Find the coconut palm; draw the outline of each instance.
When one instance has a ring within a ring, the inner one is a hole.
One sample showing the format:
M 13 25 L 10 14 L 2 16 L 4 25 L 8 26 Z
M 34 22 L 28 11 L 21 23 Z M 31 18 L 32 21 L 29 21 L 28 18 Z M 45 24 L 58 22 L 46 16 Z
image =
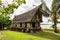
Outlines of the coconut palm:
M 57 15 L 58 17 L 57 13 L 58 15 L 57 11 L 59 10 L 60 4 L 59 6 L 60 0 L 53 0 L 52 4 L 51 8 L 52 6 L 52 10 L 50 11 L 48 9 L 48 8 L 43 0 L 41 0 L 43 4 L 44 5 L 46 10 L 44 11 L 47 11 L 47 9 L 50 13 L 51 13 L 53 22 L 54 22 L 53 27 L 55 33 L 58 33 L 58 30 L 56 24 L 57 26 Z M 47 14 L 47 13 L 46 12 L 46 14 Z
M 58 5 L 60 1 L 60 0 L 53 0 L 52 7 L 52 17 L 54 24 L 53 23 L 53 28 L 55 33 L 58 33 L 58 30 L 56 24 L 57 26 L 57 12 L 59 8 L 58 9 Z

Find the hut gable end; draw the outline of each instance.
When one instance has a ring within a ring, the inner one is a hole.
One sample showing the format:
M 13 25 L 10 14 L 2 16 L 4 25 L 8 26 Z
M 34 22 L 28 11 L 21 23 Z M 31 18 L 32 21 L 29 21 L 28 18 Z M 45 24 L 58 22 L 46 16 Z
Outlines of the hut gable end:
M 39 7 L 35 14 L 31 20 L 33 22 L 41 22 L 42 20 L 42 13 L 39 9 Z

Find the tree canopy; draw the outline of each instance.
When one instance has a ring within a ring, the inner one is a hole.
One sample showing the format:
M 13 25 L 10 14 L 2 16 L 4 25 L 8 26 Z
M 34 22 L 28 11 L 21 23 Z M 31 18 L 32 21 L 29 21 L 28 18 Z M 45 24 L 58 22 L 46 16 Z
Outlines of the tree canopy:
M 15 7 L 17 9 L 22 3 L 26 3 L 25 0 L 13 0 L 11 4 L 5 5 L 3 5 L 2 0 L 0 0 L 0 28 L 8 26 L 8 28 L 11 23 L 10 17 L 7 15 L 13 14 Z M 5 0 L 5 1 L 6 1 L 7 0 Z M 15 4 L 16 3 L 18 4 Z M 6 8 L 6 6 L 7 6 L 7 7 Z

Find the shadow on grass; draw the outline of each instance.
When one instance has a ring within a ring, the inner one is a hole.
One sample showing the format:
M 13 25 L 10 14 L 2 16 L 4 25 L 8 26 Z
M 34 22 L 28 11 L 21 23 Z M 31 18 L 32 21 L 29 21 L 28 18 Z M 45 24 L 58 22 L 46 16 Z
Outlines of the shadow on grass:
M 27 33 L 30 35 L 36 36 L 42 38 L 44 38 L 52 40 L 60 40 L 60 34 L 60 33 L 56 33 L 56 34 L 48 32 L 41 32 L 39 33 Z M 55 35 L 58 34 L 59 34 L 59 35 Z

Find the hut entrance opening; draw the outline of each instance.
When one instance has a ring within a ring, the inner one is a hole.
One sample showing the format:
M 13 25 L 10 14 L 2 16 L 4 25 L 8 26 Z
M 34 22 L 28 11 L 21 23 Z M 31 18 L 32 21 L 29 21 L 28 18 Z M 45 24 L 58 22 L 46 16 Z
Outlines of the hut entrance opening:
M 35 24 L 36 23 L 32 22 L 32 28 L 35 28 Z
M 20 27 L 22 27 L 22 23 L 20 23 Z
M 27 23 L 25 23 L 25 28 L 27 28 Z

